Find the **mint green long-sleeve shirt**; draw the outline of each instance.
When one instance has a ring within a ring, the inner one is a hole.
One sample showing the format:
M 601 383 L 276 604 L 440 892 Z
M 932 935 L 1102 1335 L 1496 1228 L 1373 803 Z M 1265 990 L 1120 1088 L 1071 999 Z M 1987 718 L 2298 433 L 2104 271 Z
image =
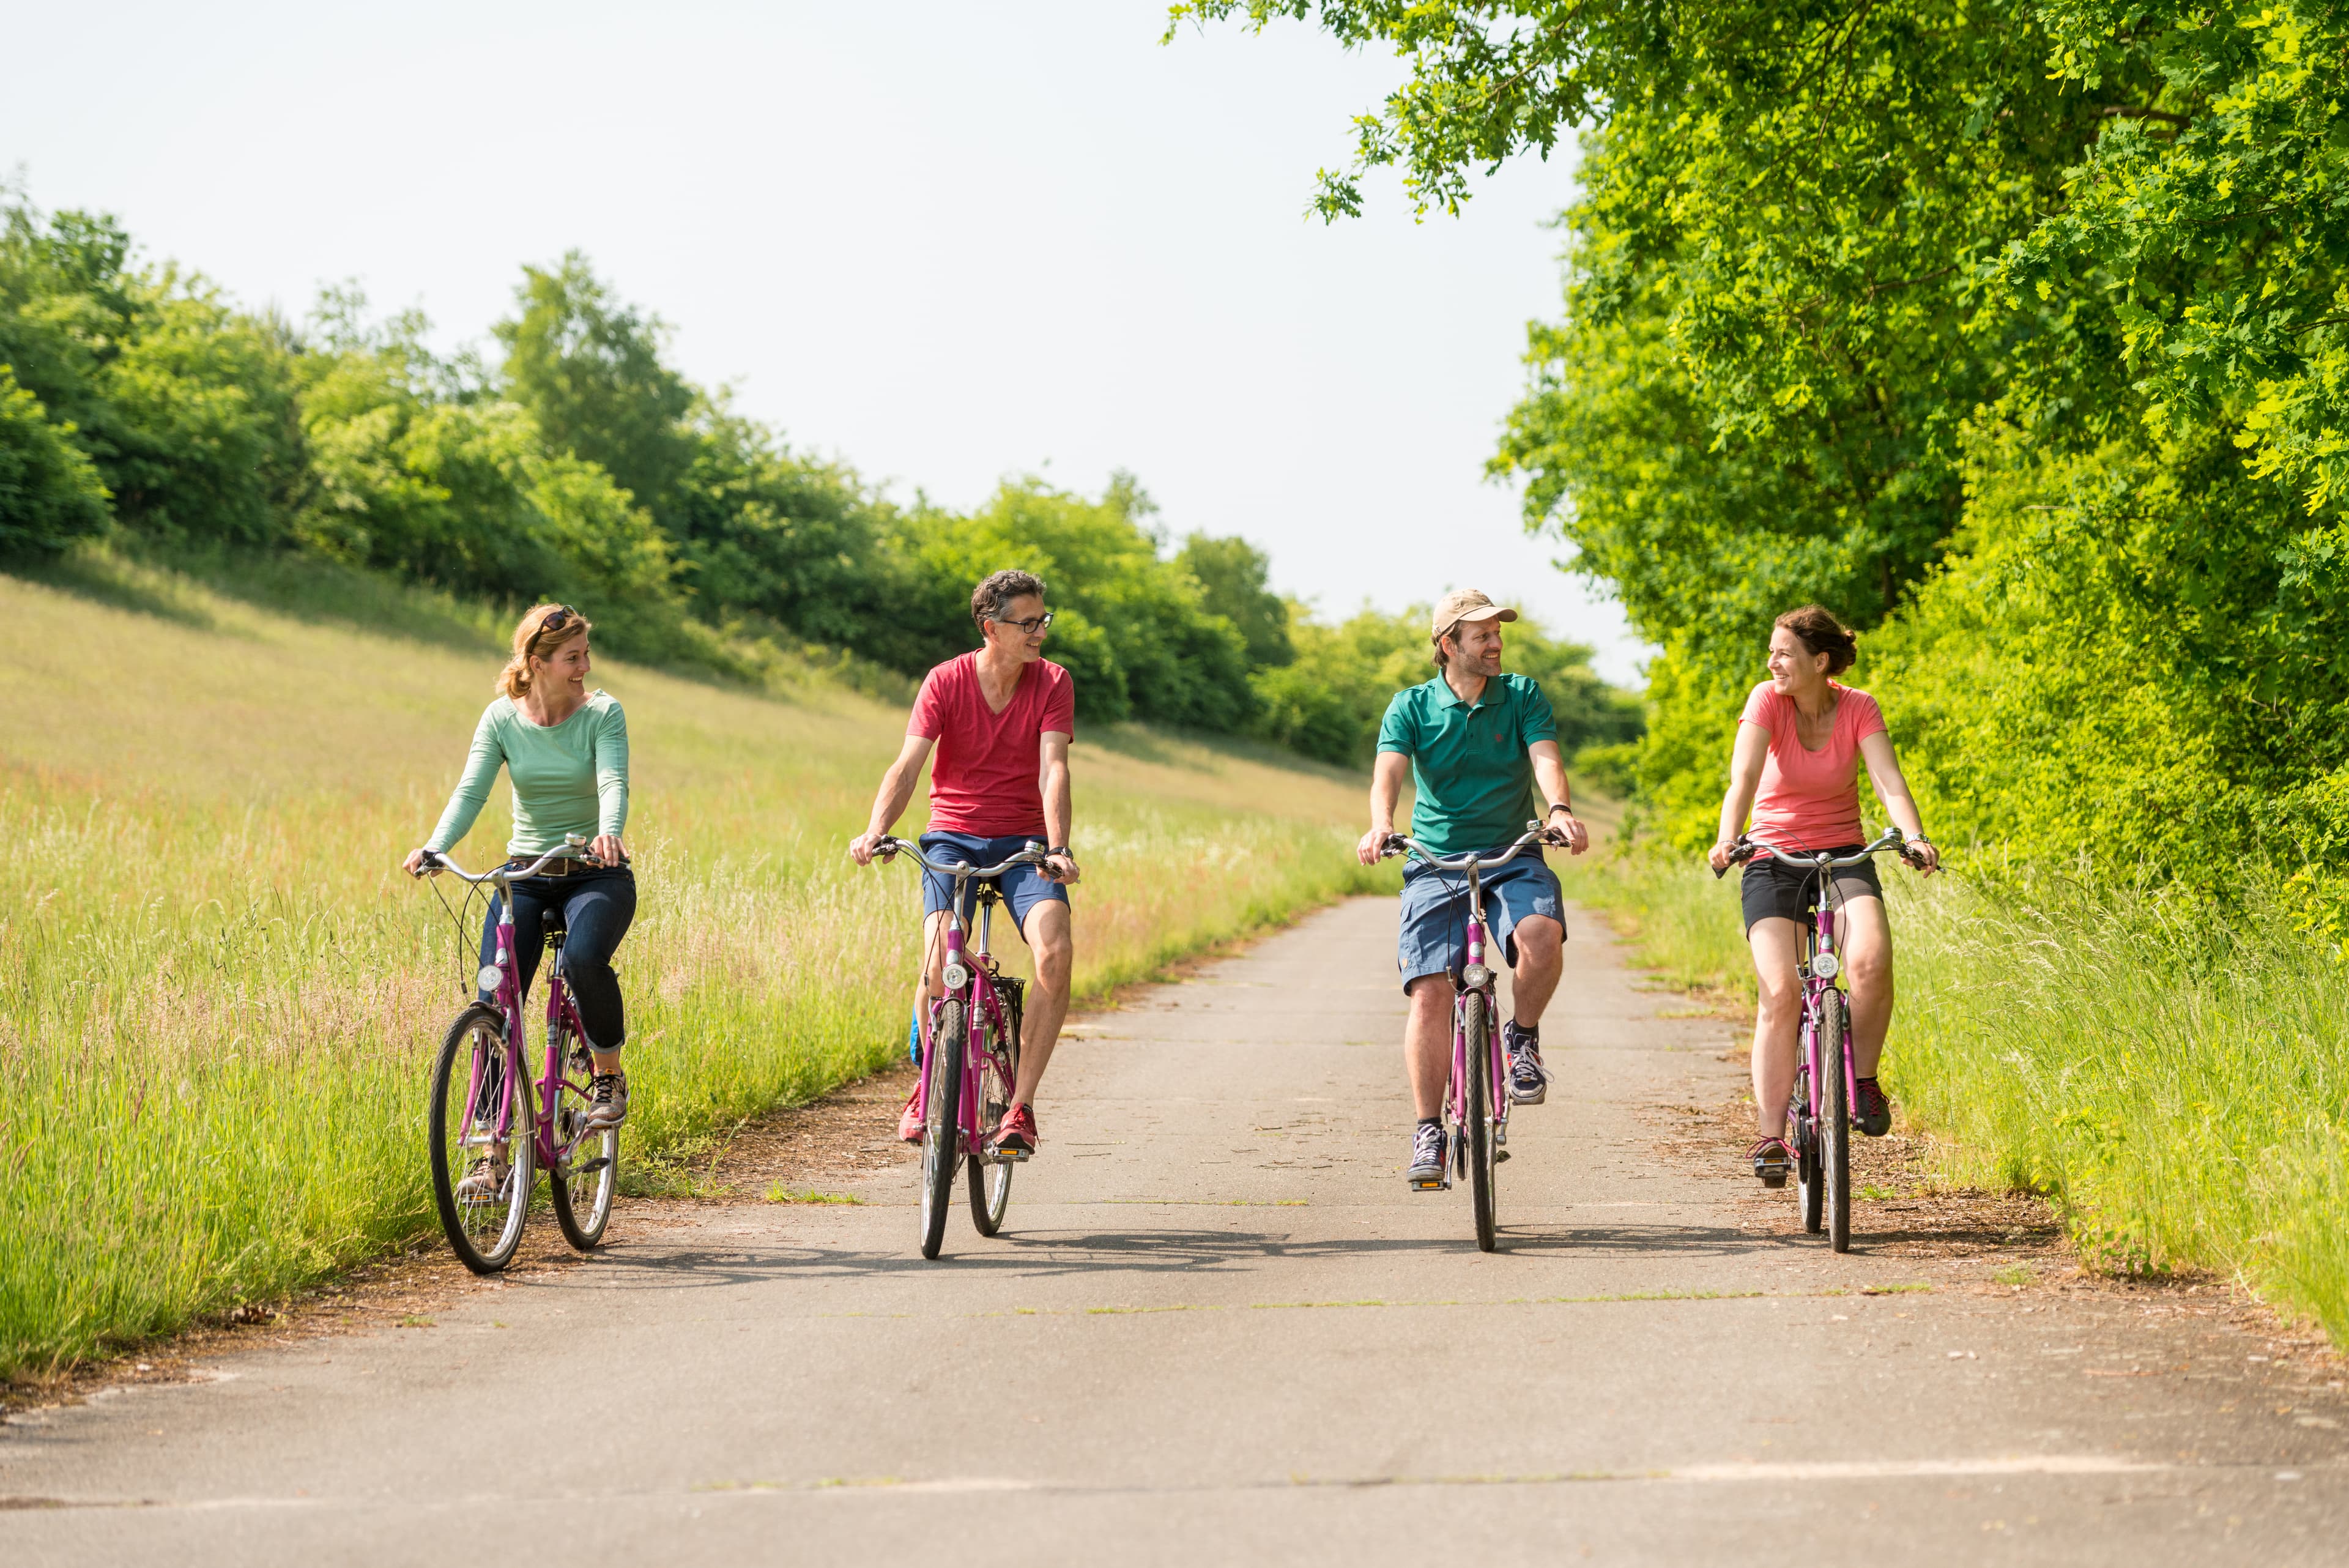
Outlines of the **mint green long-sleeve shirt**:
M 561 846 L 566 836 L 622 835 L 628 811 L 628 743 L 624 711 L 616 701 L 599 689 L 563 723 L 548 727 L 533 723 L 511 699 L 501 695 L 486 708 L 477 727 L 464 771 L 427 847 L 444 852 L 464 837 L 486 802 L 501 764 L 507 770 L 513 794 L 513 834 L 508 856 L 538 856 Z

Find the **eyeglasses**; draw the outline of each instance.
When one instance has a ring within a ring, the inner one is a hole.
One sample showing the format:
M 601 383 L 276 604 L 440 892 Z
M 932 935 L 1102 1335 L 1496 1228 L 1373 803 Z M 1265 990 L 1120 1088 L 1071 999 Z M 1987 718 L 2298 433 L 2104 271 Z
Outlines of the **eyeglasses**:
M 1040 616 L 1016 621 L 994 618 L 995 623 L 1015 627 L 1027 635 L 1032 636 L 1049 628 L 1055 616 L 1049 612 Z
M 559 630 L 579 614 L 569 606 L 560 606 L 543 621 L 537 635 L 542 638 Z

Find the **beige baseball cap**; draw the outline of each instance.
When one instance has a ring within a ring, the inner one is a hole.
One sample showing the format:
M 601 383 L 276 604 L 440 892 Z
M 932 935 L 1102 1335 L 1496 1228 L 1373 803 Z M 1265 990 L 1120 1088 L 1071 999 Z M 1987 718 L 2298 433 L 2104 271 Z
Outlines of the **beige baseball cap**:
M 1519 618 L 1516 609 L 1495 605 L 1482 590 L 1464 589 L 1448 594 L 1435 606 L 1431 623 L 1431 640 L 1437 640 L 1454 630 L 1460 623 L 1489 619 L 1512 622 Z

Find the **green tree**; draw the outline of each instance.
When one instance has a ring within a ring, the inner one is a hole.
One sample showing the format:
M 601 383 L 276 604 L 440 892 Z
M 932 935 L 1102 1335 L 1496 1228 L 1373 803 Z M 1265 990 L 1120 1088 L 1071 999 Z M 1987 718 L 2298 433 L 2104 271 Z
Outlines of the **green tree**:
M 1250 669 L 1261 670 L 1288 663 L 1295 657 L 1288 635 L 1289 612 L 1285 600 L 1268 589 L 1269 556 L 1240 536 L 1216 537 L 1194 531 L 1174 560 L 1201 585 L 1202 601 L 1209 612 L 1227 619 L 1242 636 Z
M 619 486 L 666 522 L 675 489 L 697 458 L 698 444 L 684 421 L 697 402 L 693 386 L 662 361 L 663 323 L 616 299 L 580 252 L 572 251 L 553 270 L 528 266 L 515 294 L 518 314 L 492 328 L 506 353 L 501 377 L 506 395 L 529 410 L 548 441 L 603 467 Z
M 72 427 L 51 423 L 38 400 L 16 383 L 10 367 L 0 363 L 0 555 L 57 550 L 75 538 L 102 531 L 108 521 L 107 493 L 91 462 L 71 439 Z

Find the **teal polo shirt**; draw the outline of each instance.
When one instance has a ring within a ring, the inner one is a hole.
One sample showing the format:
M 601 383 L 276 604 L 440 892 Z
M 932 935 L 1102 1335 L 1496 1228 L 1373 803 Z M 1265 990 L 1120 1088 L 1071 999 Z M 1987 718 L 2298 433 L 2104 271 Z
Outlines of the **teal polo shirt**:
M 1522 675 L 1503 674 L 1488 681 L 1474 707 L 1463 701 L 1441 676 L 1394 694 L 1382 719 L 1377 750 L 1411 757 L 1416 794 L 1410 836 L 1441 856 L 1503 847 L 1523 834 L 1525 821 L 1542 816 L 1542 805 L 1535 797 L 1530 745 L 1557 738 L 1554 711 L 1536 681 Z

